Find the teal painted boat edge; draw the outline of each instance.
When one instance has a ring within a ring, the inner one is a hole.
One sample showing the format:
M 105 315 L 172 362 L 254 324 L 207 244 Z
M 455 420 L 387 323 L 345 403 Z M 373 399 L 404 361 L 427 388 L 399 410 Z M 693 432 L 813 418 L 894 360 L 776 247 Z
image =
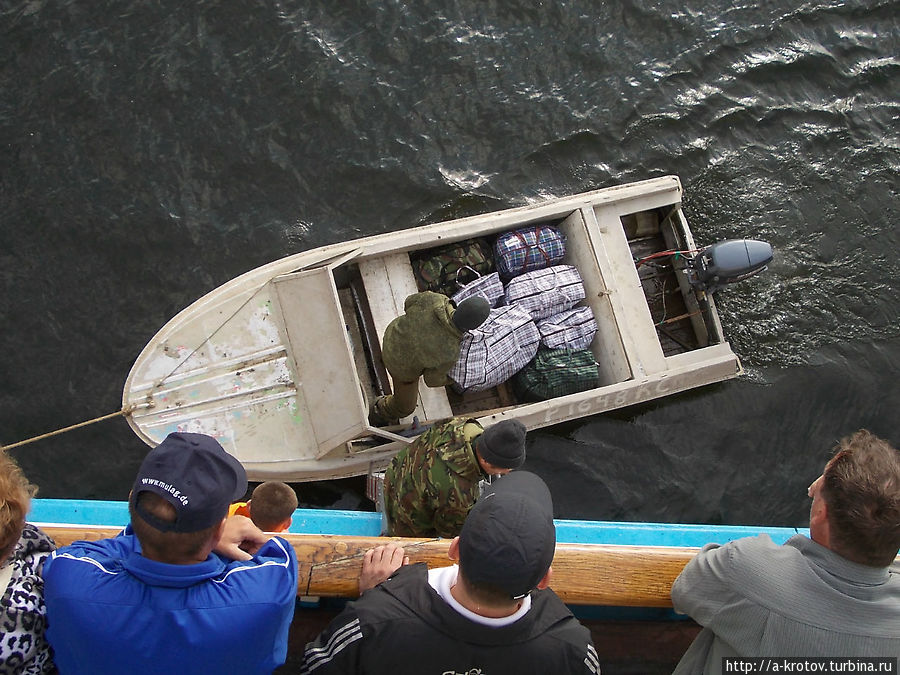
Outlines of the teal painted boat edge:
M 797 533 L 808 535 L 808 528 L 651 523 L 639 522 L 588 521 L 560 519 L 556 521 L 557 541 L 567 543 L 606 544 L 643 546 L 699 547 L 711 542 L 720 544 L 743 537 L 766 533 L 777 543 L 782 543 Z M 33 499 L 28 520 L 35 524 L 56 524 L 124 527 L 129 521 L 127 502 L 118 501 L 48 499 Z M 299 534 L 328 534 L 350 536 L 379 536 L 381 528 L 381 514 L 373 512 L 321 509 L 296 509 L 290 531 Z
M 123 501 L 48 499 L 33 499 L 28 517 L 28 521 L 36 525 L 79 525 L 117 527 L 124 527 L 129 522 L 128 503 Z M 319 534 L 331 534 L 361 536 L 379 536 L 381 528 L 381 517 L 379 513 L 339 510 L 317 509 L 297 509 L 292 519 L 290 533 Z
M 628 522 L 565 520 L 556 520 L 557 541 L 571 543 L 680 547 L 701 547 L 708 543 L 722 544 L 744 537 L 766 534 L 779 545 L 796 534 L 808 535 L 810 531 L 806 528 L 760 526 L 746 526 Z
M 113 527 L 123 527 L 129 522 L 128 507 L 127 502 L 120 501 L 51 499 L 33 499 L 27 519 L 30 523 L 37 525 L 83 525 Z

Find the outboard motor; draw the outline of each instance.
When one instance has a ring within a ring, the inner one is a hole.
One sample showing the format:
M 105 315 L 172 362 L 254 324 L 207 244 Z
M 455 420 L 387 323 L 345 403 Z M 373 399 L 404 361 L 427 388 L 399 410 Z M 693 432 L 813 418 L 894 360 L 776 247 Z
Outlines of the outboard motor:
M 771 245 L 764 241 L 745 239 L 734 239 L 718 242 L 704 249 L 693 258 L 688 261 L 686 270 L 689 281 L 694 287 L 711 293 L 716 291 L 721 286 L 745 279 L 764 270 L 774 257 Z

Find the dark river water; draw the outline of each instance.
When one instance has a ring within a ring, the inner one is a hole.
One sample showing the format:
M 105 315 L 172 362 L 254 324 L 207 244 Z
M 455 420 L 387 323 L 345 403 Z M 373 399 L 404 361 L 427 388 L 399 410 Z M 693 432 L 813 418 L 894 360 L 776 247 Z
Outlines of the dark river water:
M 555 496 L 557 517 L 805 526 L 808 483 L 817 476 L 835 439 L 860 427 L 900 443 L 898 218 L 900 1 L 734 1 L 454 0 L 316 2 L 0 0 L 0 320 L 0 443 L 8 444 L 119 410 L 123 383 L 139 350 L 170 317 L 210 289 L 262 263 L 322 244 L 667 174 L 679 175 L 685 187 L 685 209 L 699 245 L 735 236 L 769 240 L 777 254 L 768 272 L 717 294 L 726 335 L 747 369 L 742 378 L 643 406 L 532 434 L 527 466 L 546 477 Z M 45 497 L 124 499 L 146 448 L 120 417 L 11 450 Z M 358 506 L 354 481 L 301 487 L 301 501 L 311 505 Z

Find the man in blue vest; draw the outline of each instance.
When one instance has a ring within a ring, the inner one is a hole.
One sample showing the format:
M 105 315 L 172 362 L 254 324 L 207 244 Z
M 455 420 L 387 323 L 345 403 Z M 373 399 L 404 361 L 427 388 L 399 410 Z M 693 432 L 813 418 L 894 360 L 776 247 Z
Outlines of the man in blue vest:
M 225 517 L 230 504 L 244 496 L 248 485 L 244 468 L 216 440 L 203 434 L 173 433 L 145 456 L 129 497 L 130 525 L 116 538 L 76 542 L 53 553 L 44 568 L 49 641 L 61 672 L 97 675 L 117 673 L 268 673 L 284 662 L 297 589 L 297 563 L 293 549 L 284 539 L 267 537 L 244 516 Z

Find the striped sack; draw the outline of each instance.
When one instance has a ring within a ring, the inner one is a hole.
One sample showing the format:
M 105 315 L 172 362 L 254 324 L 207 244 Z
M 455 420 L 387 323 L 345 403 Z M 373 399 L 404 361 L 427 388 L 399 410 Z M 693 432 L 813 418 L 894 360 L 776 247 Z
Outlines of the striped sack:
M 504 295 L 504 288 L 497 272 L 493 272 L 489 274 L 482 276 L 470 268 L 464 268 L 472 271 L 477 278 L 464 285 L 460 284 L 460 289 L 450 298 L 456 307 L 464 300 L 477 295 L 482 297 L 488 302 L 491 307 L 495 307 Z
M 537 326 L 543 346 L 553 349 L 567 348 L 575 350 L 589 347 L 597 330 L 597 325 L 591 307 L 583 306 L 567 310 L 538 321 Z
M 572 265 L 558 265 L 552 267 L 527 273 L 513 278 L 507 284 L 505 294 L 505 304 L 518 306 L 528 312 L 535 321 L 546 318 L 571 308 L 585 296 L 584 286 L 579 271 Z
M 599 384 L 598 368 L 592 353 L 587 349 L 574 350 L 541 348 L 533 360 L 513 377 L 513 388 L 518 398 L 529 401 L 539 401 L 596 388 Z
M 494 245 L 494 257 L 496 268 L 502 278 L 507 279 L 533 270 L 545 268 L 559 263 L 565 255 L 565 237 L 558 228 L 547 225 L 537 225 L 519 229 L 499 235 Z
M 537 352 L 540 340 L 536 326 L 528 313 L 517 307 L 505 306 L 491 310 L 487 320 L 477 328 L 466 332 L 461 342 L 459 359 L 449 374 L 459 392 L 486 390 L 507 380 L 530 361 Z

